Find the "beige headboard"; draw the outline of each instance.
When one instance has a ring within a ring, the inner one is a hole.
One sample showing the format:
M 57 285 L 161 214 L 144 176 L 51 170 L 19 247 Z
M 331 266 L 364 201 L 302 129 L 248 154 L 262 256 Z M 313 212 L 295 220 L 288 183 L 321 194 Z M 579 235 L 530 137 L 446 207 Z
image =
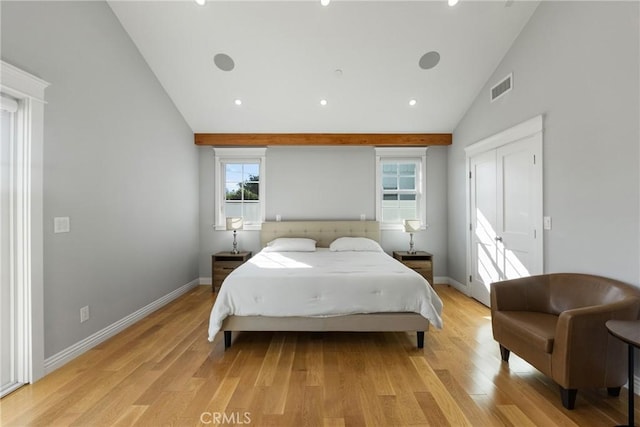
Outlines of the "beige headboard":
M 272 240 L 279 237 L 303 237 L 315 239 L 318 247 L 328 247 L 337 237 L 366 237 L 379 242 L 380 236 L 380 230 L 378 221 L 283 221 L 279 222 L 266 222 L 262 224 L 261 237 L 261 243 L 262 247 Z

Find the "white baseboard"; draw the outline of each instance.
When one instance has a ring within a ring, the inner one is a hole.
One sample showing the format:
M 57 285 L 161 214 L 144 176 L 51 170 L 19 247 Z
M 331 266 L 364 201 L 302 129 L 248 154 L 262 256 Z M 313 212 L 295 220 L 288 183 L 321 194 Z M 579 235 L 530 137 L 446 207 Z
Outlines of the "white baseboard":
M 155 301 L 99 331 L 54 355 L 44 360 L 45 376 L 87 351 L 142 319 L 143 318 L 184 294 L 193 288 L 199 285 L 201 279 L 195 279 Z
M 464 284 L 457 281 L 449 277 L 441 277 L 443 278 L 438 278 L 442 280 L 441 284 L 442 283 L 446 283 L 453 287 L 462 293 L 468 296 L 470 295 L 470 293 L 468 287 Z

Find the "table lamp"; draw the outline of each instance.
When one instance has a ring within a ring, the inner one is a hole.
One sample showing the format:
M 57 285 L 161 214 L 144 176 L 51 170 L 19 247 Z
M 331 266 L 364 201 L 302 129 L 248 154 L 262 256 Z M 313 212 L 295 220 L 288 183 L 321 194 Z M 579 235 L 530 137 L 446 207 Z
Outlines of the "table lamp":
M 239 217 L 231 217 L 226 219 L 226 230 L 233 230 L 233 250 L 230 252 L 237 255 L 239 252 L 237 248 L 237 240 L 236 235 L 238 230 L 243 228 L 243 218 Z
M 413 220 L 404 220 L 403 223 L 404 227 L 404 231 L 410 233 L 410 247 L 408 251 L 409 254 L 414 254 L 417 252 L 414 248 L 413 233 L 420 231 L 421 227 L 420 220 L 411 219 Z

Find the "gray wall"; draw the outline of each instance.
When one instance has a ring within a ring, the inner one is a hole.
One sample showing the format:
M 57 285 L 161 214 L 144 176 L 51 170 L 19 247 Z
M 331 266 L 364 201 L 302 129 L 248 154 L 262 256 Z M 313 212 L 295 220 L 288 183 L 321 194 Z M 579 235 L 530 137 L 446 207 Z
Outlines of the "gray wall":
M 44 142 L 44 228 L 45 357 L 49 357 L 198 277 L 198 156 L 191 131 L 105 2 L 6 2 L 2 1 L 2 59 L 50 82 L 46 95 Z M 71 233 L 53 234 L 53 219 L 57 216 L 70 216 Z M 79 323 L 79 309 L 85 305 L 90 305 L 91 320 Z
M 552 217 L 552 230 L 545 232 L 545 272 L 572 271 L 600 274 L 639 284 L 639 139 L 639 3 L 632 2 L 542 2 L 512 47 L 455 130 L 449 154 L 448 185 L 449 238 L 448 267 L 450 276 L 464 284 L 466 266 L 465 219 L 465 160 L 464 147 L 539 114 L 544 114 L 544 214 Z M 514 90 L 491 105 L 488 94 L 489 87 L 512 71 L 514 76 Z
M 273 221 L 278 213 L 284 220 L 321 220 L 326 219 L 359 220 L 362 213 L 369 219 L 375 219 L 375 150 L 371 147 L 269 147 L 266 154 L 266 212 L 267 220 Z M 416 248 L 434 253 L 434 275 L 446 276 L 447 229 L 446 200 L 447 156 L 445 147 L 432 147 L 427 150 L 427 218 L 430 225 L 429 229 L 415 236 Z M 214 160 L 212 148 L 202 147 L 200 153 L 200 221 L 201 231 L 200 276 L 211 277 L 211 253 L 230 250 L 232 239 L 231 232 L 213 230 L 214 195 Z M 384 231 L 381 238 L 382 247 L 387 251 L 408 249 L 409 236 L 402 232 Z M 256 252 L 260 249 L 259 233 L 252 231 L 241 231 L 238 236 L 239 248 Z

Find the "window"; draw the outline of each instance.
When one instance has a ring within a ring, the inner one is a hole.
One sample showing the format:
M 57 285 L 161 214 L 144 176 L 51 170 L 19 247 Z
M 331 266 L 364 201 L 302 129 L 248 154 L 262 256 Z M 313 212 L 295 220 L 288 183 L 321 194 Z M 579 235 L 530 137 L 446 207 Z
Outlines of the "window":
M 215 226 L 217 230 L 225 230 L 227 217 L 242 217 L 244 221 L 244 229 L 259 230 L 264 219 L 264 184 L 265 148 L 215 148 L 216 182 L 215 186 L 216 196 L 216 221 Z
M 376 205 L 377 219 L 380 223 L 382 229 L 401 229 L 403 220 L 408 219 L 419 219 L 424 227 L 426 226 L 426 198 L 424 194 L 424 187 L 426 160 L 426 148 L 376 148 L 377 169 L 376 182 Z

